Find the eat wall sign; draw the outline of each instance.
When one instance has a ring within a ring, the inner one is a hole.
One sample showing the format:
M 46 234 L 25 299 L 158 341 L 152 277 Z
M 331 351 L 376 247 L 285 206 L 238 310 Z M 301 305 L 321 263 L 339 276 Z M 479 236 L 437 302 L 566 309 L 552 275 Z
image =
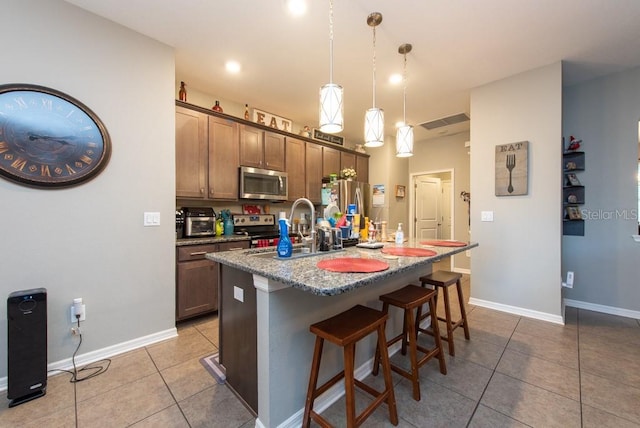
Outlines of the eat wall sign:
M 256 123 L 287 132 L 291 132 L 292 126 L 292 121 L 288 119 L 277 116 L 270 113 L 253 108 L 252 120 Z

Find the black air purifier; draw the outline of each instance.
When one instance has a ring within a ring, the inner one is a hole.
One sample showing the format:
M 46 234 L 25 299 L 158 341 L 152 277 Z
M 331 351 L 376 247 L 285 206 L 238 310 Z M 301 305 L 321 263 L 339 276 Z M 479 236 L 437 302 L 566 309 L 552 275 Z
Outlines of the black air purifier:
M 46 291 L 45 287 L 36 289 L 17 291 L 10 294 L 7 300 L 8 334 L 8 388 L 7 397 L 11 400 L 9 408 L 45 395 L 47 382 L 47 324 Z

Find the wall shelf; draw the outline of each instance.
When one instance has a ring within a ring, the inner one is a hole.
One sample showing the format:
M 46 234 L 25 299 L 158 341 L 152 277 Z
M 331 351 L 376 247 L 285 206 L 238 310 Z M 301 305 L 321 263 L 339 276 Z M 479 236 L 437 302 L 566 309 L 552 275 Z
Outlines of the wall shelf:
M 563 235 L 576 236 L 584 236 L 585 223 L 580 214 L 580 206 L 585 203 L 585 188 L 580 182 L 578 173 L 585 171 L 585 153 L 581 151 L 570 151 L 563 153 L 563 185 L 562 189 L 563 227 Z

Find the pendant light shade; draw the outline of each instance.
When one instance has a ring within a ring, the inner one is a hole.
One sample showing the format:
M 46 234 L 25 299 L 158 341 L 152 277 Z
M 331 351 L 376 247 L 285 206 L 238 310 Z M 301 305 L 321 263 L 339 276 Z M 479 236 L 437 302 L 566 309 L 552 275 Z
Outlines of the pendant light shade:
M 403 79 L 403 126 L 398 127 L 396 137 L 396 157 L 408 157 L 413 156 L 413 141 L 414 143 L 413 127 L 406 122 L 406 66 L 407 62 L 406 57 L 407 53 L 411 52 L 412 48 L 412 44 L 404 44 L 399 47 L 398 52 L 404 56 Z
M 413 126 L 409 125 L 403 125 L 397 129 L 396 142 L 396 157 L 408 157 L 413 156 L 413 144 L 414 140 L 413 135 Z
M 374 107 L 367 110 L 365 116 L 365 147 L 381 147 L 384 143 L 384 110 Z
M 342 86 L 333 83 L 333 1 L 330 0 L 330 15 L 329 24 L 330 34 L 329 41 L 330 63 L 330 82 L 320 88 L 319 126 L 320 130 L 327 133 L 336 133 L 343 130 L 344 123 L 343 119 L 344 115 L 343 110 L 343 90 Z
M 342 131 L 344 123 L 343 122 L 343 87 L 337 84 L 330 83 L 320 87 L 320 115 L 319 119 L 320 127 L 320 131 L 328 133 L 336 133 Z
M 365 115 L 364 130 L 365 147 L 381 147 L 384 143 L 384 111 L 376 106 L 376 56 L 375 52 L 376 40 L 376 28 L 382 21 L 382 14 L 378 12 L 373 12 L 367 18 L 367 24 L 372 27 L 373 31 L 373 107 L 367 110 Z

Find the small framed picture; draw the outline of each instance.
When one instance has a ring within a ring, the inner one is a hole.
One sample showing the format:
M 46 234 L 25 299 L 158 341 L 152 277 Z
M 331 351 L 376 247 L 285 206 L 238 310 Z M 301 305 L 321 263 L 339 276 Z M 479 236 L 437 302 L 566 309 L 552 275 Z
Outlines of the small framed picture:
M 568 173 L 570 174 L 566 174 L 567 184 L 567 185 L 574 186 L 580 186 L 581 184 L 575 173 Z
M 582 219 L 582 217 L 579 208 L 575 206 L 567 206 L 566 209 L 567 216 L 569 220 L 578 220 Z
M 404 198 L 405 196 L 406 190 L 406 186 L 402 185 L 396 185 L 395 196 L 398 198 Z

